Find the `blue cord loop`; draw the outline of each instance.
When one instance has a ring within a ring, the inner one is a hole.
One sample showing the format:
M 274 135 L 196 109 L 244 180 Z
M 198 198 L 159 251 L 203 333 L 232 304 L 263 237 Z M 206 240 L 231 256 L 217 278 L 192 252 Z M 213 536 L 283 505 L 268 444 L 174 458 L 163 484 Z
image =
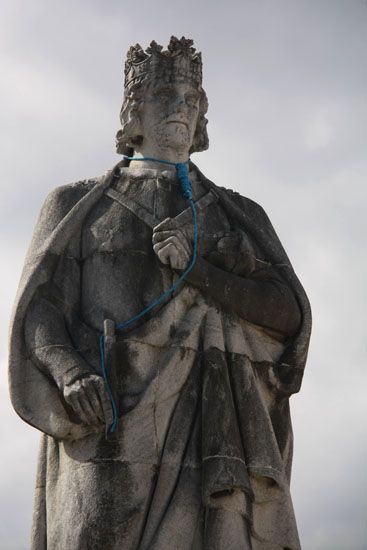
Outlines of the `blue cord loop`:
M 175 291 L 185 279 L 196 263 L 198 248 L 198 233 L 197 214 L 193 198 L 191 182 L 189 178 L 189 173 L 188 162 L 184 163 L 175 163 L 150 157 L 130 157 L 123 155 L 126 160 L 151 161 L 175 166 L 183 195 L 189 202 L 192 213 L 194 233 L 193 250 L 192 257 L 188 266 L 181 274 L 171 287 L 135 316 L 123 322 L 116 325 L 116 330 L 122 330 L 139 320 L 173 294 Z M 112 408 L 113 418 L 112 424 L 107 429 L 107 433 L 112 433 L 117 429 L 119 415 L 117 405 L 114 399 L 106 366 L 105 355 L 105 347 L 104 334 L 101 334 L 99 339 L 100 359 L 101 370 L 105 383 Z

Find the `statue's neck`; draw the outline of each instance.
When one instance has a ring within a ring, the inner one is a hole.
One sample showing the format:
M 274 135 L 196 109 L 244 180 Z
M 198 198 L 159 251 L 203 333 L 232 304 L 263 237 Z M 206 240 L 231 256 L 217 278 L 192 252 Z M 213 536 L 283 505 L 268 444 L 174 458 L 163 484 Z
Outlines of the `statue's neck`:
M 142 145 L 135 149 L 134 157 L 147 157 L 167 161 L 173 163 L 182 163 L 187 162 L 189 158 L 189 154 L 188 150 L 178 151 L 174 149 L 154 147 L 147 145 Z M 175 167 L 168 164 L 153 162 L 155 161 L 144 161 L 144 164 L 140 161 L 131 161 L 129 166 L 133 169 L 138 168 L 151 168 L 160 171 L 175 170 Z

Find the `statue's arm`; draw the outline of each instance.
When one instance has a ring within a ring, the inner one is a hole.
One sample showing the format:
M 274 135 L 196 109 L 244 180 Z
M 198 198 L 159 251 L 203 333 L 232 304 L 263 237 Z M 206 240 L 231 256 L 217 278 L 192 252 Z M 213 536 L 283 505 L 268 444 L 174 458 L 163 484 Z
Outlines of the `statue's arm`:
M 282 334 L 287 337 L 293 336 L 298 330 L 301 320 L 301 314 L 299 306 L 293 292 L 277 273 L 274 267 L 266 261 L 256 260 L 256 254 L 247 236 L 242 232 L 233 231 L 231 235 L 218 241 L 216 250 L 205 258 L 198 257 L 194 267 L 187 276 L 186 280 L 222 306 L 234 312 L 247 321 Z M 192 245 L 188 236 L 181 228 L 177 226 L 175 221 L 168 218 L 155 228 L 153 234 L 153 247 L 160 260 L 167 265 L 179 272 L 186 268 L 192 255 Z
M 79 300 L 80 276 L 79 260 L 67 255 L 59 260 L 59 265 L 54 276 L 54 280 L 40 290 L 34 297 L 27 310 L 24 328 L 25 341 L 28 352 L 36 366 L 56 384 L 65 402 L 83 423 L 90 425 L 101 426 L 106 423 L 110 423 L 112 415 L 111 407 L 103 378 L 85 361 L 74 345 L 69 333 L 67 320 L 71 310 L 78 310 Z
M 47 376 L 51 377 L 62 393 L 66 386 L 92 373 L 91 367 L 84 360 L 74 347 L 67 330 L 63 313 L 49 297 L 37 296 L 33 300 L 28 309 L 25 320 L 25 340 L 28 351 L 37 365 Z
M 243 277 L 219 268 L 202 258 L 198 258 L 193 270 L 187 275 L 187 281 L 224 307 L 234 312 L 247 321 L 281 333 L 287 336 L 292 336 L 297 332 L 301 319 L 300 309 L 293 293 L 285 283 L 272 272 L 271 268 L 268 268 L 266 274 L 261 274 L 262 269 L 248 277 Z

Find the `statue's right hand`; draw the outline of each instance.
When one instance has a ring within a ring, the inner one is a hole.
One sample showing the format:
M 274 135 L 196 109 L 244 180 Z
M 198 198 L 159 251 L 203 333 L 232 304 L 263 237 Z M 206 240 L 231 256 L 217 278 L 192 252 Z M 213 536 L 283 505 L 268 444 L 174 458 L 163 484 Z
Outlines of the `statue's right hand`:
M 90 374 L 69 384 L 64 386 L 63 391 L 64 398 L 66 402 L 80 418 L 83 423 L 94 426 L 101 426 L 101 424 L 111 425 L 113 418 L 112 407 L 109 399 L 104 380 L 101 376 L 94 374 Z

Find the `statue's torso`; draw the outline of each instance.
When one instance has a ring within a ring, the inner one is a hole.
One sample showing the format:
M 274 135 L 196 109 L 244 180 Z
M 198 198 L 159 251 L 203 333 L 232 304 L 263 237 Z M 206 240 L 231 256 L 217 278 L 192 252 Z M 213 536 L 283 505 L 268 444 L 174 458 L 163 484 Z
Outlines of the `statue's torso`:
M 83 225 L 81 244 L 82 276 L 81 285 L 81 314 L 86 323 L 95 328 L 101 327 L 105 318 L 110 318 L 117 322 L 121 322 L 135 315 L 171 286 L 176 277 L 172 270 L 162 265 L 153 250 L 152 241 L 152 229 L 132 212 L 105 194 L 93 208 Z M 183 197 L 174 174 L 160 172 L 153 170 L 141 170 L 140 175 L 130 176 L 125 171 L 115 186 L 117 191 L 142 206 L 160 222 L 169 217 L 173 218 L 188 207 L 188 201 Z M 214 201 L 198 217 L 201 237 L 201 253 L 213 245 L 214 239 L 230 229 L 228 219 L 219 205 Z M 194 198 L 198 199 L 207 192 L 200 182 L 193 178 Z M 188 225 L 192 227 L 191 219 Z

